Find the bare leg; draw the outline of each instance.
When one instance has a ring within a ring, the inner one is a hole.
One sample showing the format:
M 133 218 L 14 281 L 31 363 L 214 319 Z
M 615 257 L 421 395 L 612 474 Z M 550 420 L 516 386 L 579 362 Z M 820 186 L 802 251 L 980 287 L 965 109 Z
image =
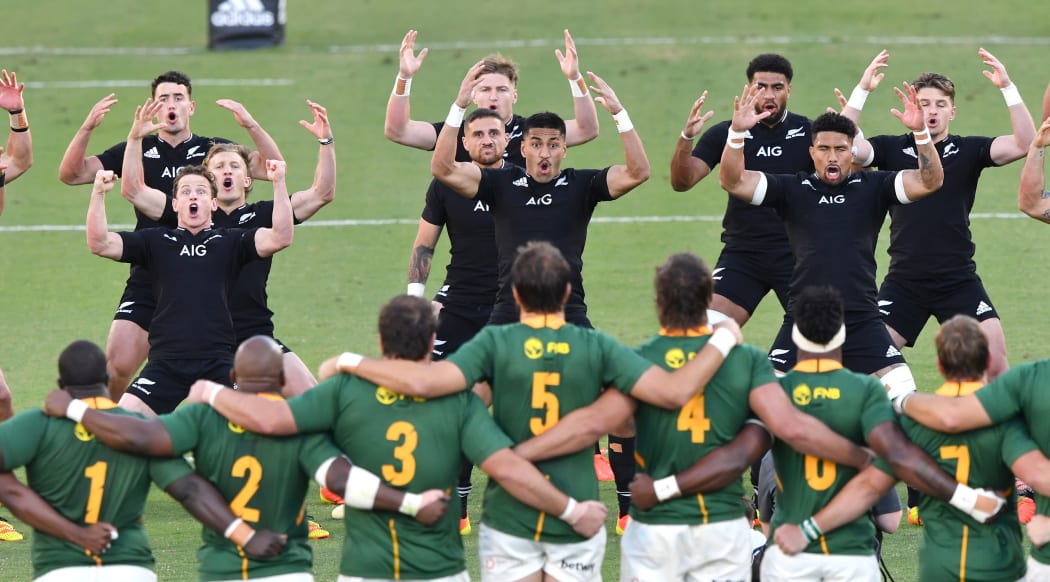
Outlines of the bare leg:
M 1009 369 L 1009 364 L 1007 358 L 1007 352 L 1004 333 L 1000 319 L 996 318 L 992 318 L 980 322 L 980 326 L 988 339 L 989 357 L 988 377 L 990 382 Z
M 725 297 L 716 293 L 712 296 L 712 300 L 710 305 L 710 309 L 721 313 L 735 320 L 739 326 L 743 327 L 749 319 L 750 315 L 745 309 L 734 303 Z
M 294 352 L 284 353 L 283 362 L 284 360 L 285 385 L 282 392 L 285 397 L 292 397 L 302 393 L 316 385 L 317 381 L 305 364 Z
M 898 332 L 893 328 L 887 324 L 885 326 L 890 335 L 893 342 L 895 346 L 899 349 L 903 348 L 907 343 L 907 339 L 905 338 Z M 880 369 L 880 372 L 876 372 L 876 375 L 881 376 L 882 374 Z
M 148 332 L 134 322 L 126 320 L 113 320 L 106 345 L 107 369 L 109 376 L 108 387 L 112 401 L 119 401 L 135 375 L 147 358 L 149 351 Z
M 142 400 L 133 394 L 125 393 L 120 398 L 118 405 L 126 410 L 140 413 L 149 417 L 153 417 L 157 416 L 156 412 L 151 408 Z

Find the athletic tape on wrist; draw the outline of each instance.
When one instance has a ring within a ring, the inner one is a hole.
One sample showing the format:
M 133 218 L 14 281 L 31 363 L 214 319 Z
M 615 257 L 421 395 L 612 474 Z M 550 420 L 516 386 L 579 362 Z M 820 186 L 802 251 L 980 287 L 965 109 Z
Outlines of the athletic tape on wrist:
M 65 414 L 67 418 L 81 424 L 85 412 L 90 408 L 83 400 L 75 399 L 68 404 Z
M 975 507 L 978 495 L 974 489 L 966 485 L 958 484 L 949 502 L 954 507 L 970 515 Z
M 209 385 L 209 389 L 207 397 L 207 402 L 210 407 L 214 408 L 217 395 L 223 388 L 221 385 L 213 384 Z
M 404 79 L 399 74 L 396 78 L 393 91 L 393 95 L 398 96 L 409 96 L 412 80 L 412 78 Z
M 578 503 L 574 498 L 570 497 L 565 509 L 559 517 L 559 519 L 568 523 L 571 525 L 576 522 L 570 520 L 573 513 L 577 507 Z
M 727 145 L 733 149 L 740 149 L 744 147 L 747 131 L 741 132 L 736 131 L 729 127 L 727 135 Z
M 656 480 L 653 483 L 655 494 L 657 498 L 660 502 L 679 497 L 681 494 L 675 475 Z
M 1023 100 L 1016 85 L 1013 83 L 1001 89 L 1001 91 L 1007 106 L 1010 107 L 1023 103 Z
M 626 109 L 621 109 L 621 111 L 613 115 L 613 118 L 616 124 L 618 133 L 624 133 L 633 130 L 634 128 L 633 124 Z
M 414 282 L 412 283 L 408 283 L 406 293 L 411 296 L 420 297 L 424 296 L 425 292 L 425 285 L 422 283 Z
M 694 137 L 690 137 L 685 134 L 684 129 L 680 134 L 681 139 L 691 142 L 695 139 L 695 135 Z
M 823 533 L 815 521 L 812 516 L 802 522 L 800 529 L 808 541 L 812 542 L 820 538 L 823 534 Z
M 708 343 L 718 350 L 723 356 L 723 358 L 727 357 L 729 353 L 737 344 L 736 338 L 732 332 L 724 328 L 717 328 L 708 341 Z
M 233 534 L 236 529 L 239 525 L 243 524 L 243 518 L 238 517 L 228 525 L 223 534 L 225 538 L 229 539 Z
M 574 98 L 587 97 L 590 92 L 582 75 L 573 80 L 569 80 L 571 91 Z
M 450 107 L 450 109 L 445 121 L 445 124 L 451 127 L 459 128 L 462 124 L 465 111 L 465 108 L 460 107 L 454 102 Z
M 422 495 L 420 494 L 406 492 L 399 508 L 400 513 L 413 517 L 417 515 L 422 505 Z
M 913 132 L 914 139 L 916 145 L 923 145 L 931 143 L 931 137 L 928 128 L 924 127 L 924 129 L 920 131 Z
M 373 508 L 376 495 L 380 486 L 380 479 L 372 473 L 355 465 L 351 467 L 347 479 L 343 496 L 346 505 L 355 508 L 369 510 Z
M 337 364 L 338 368 L 342 371 L 352 371 L 356 369 L 363 359 L 362 355 L 351 352 L 344 352 L 338 357 Z
M 847 102 L 847 106 L 855 109 L 859 111 L 862 110 L 869 95 L 869 91 L 863 89 L 858 85 L 853 90 Z

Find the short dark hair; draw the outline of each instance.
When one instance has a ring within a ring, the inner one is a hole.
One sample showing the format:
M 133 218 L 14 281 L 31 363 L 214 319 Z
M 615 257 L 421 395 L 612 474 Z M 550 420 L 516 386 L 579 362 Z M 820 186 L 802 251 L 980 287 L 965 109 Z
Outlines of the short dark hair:
M 930 72 L 924 72 L 911 83 L 916 92 L 924 88 L 932 88 L 940 91 L 949 97 L 954 105 L 956 92 L 954 84 L 948 77 L 942 74 Z
M 550 112 L 540 112 L 529 116 L 524 121 L 522 129 L 522 136 L 527 135 L 530 130 L 535 128 L 540 129 L 555 129 L 559 131 L 562 136 L 566 136 L 566 125 L 564 120 L 557 114 Z
M 815 141 L 817 133 L 828 132 L 840 133 L 848 136 L 851 140 L 855 138 L 857 131 L 856 124 L 850 119 L 838 113 L 832 112 L 827 112 L 814 119 L 811 125 L 811 131 L 812 139 Z
M 789 83 L 793 80 L 793 69 L 789 60 L 781 55 L 773 53 L 764 53 L 755 57 L 750 61 L 746 70 L 747 79 L 750 83 L 756 72 L 769 72 L 783 74 Z
M 61 353 L 58 360 L 59 383 L 63 388 L 72 387 L 84 387 L 96 385 L 106 386 L 108 380 L 106 358 L 105 354 L 99 346 L 87 340 L 77 340 L 68 345 Z
M 522 309 L 532 312 L 543 313 L 555 313 L 563 309 L 566 287 L 571 279 L 571 268 L 559 249 L 547 242 L 532 241 L 518 248 L 518 253 L 511 268 L 511 278 L 513 286 L 517 293 Z
M 478 119 L 487 118 L 494 118 L 499 120 L 502 126 L 503 121 L 498 112 L 492 109 L 486 108 L 476 108 L 467 115 L 464 125 L 468 126 Z
M 706 313 L 712 294 L 713 285 L 710 271 L 702 259 L 691 253 L 679 253 L 670 256 L 665 262 L 656 267 L 654 280 L 655 296 L 659 322 L 664 329 L 684 330 L 698 327 L 705 321 Z
M 431 349 L 431 339 L 436 329 L 436 324 L 431 303 L 423 298 L 406 295 L 399 295 L 390 300 L 382 309 L 379 316 L 378 327 L 384 356 L 391 358 L 419 361 L 427 357 Z
M 176 70 L 171 70 L 159 75 L 152 81 L 151 88 L 151 93 L 155 98 L 157 87 L 163 83 L 172 83 L 185 86 L 187 90 L 187 95 L 192 97 L 192 86 L 190 78 L 186 74 Z
M 841 295 L 837 289 L 829 286 L 809 286 L 802 289 L 792 308 L 793 317 L 799 330 L 806 339 L 818 344 L 827 344 L 839 332 L 844 320 L 843 304 Z
M 949 380 L 962 381 L 980 380 L 987 370 L 989 353 L 988 339 L 977 320 L 967 315 L 959 314 L 947 320 L 939 329 L 935 339 L 938 359 L 945 378 Z
M 178 170 L 174 183 L 173 182 L 172 197 L 177 196 L 177 193 L 180 181 L 187 176 L 194 175 L 201 176 L 207 179 L 211 190 L 211 194 L 213 198 L 217 196 L 218 188 L 213 174 L 202 165 L 192 165 L 188 166 L 184 166 Z

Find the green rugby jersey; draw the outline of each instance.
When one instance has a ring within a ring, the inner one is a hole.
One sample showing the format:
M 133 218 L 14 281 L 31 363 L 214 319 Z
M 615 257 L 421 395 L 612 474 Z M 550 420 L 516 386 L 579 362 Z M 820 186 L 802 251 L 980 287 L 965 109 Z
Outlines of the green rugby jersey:
M 855 443 L 863 445 L 874 427 L 884 422 L 897 422 L 882 382 L 875 378 L 855 373 L 843 368 L 840 362 L 823 359 L 809 359 L 799 362 L 780 382 L 788 396 L 798 409 L 819 419 L 833 431 Z M 824 459 L 796 452 L 788 444 L 778 440 L 773 447 L 777 484 L 776 510 L 771 525 L 773 531 L 783 523 L 798 524 L 815 513 L 829 502 L 857 472 L 854 468 L 840 465 Z M 816 540 L 804 550 L 809 553 L 867 555 L 874 554 L 874 525 L 865 514 Z
M 153 568 L 154 561 L 142 522 L 142 516 L 151 481 L 164 488 L 193 471 L 183 459 L 151 459 L 123 453 L 106 447 L 81 425 L 70 420 L 45 416 L 41 410 L 24 411 L 0 425 L 0 448 L 3 454 L 3 471 L 26 467 L 27 485 L 69 520 L 82 525 L 103 522 L 113 524 L 120 536 L 103 556 L 88 556 L 82 548 L 38 531 L 33 537 L 31 556 L 35 578 L 64 567 L 124 564 Z M 118 408 L 106 397 L 82 399 L 92 408 L 105 409 L 118 414 L 134 414 Z
M 595 402 L 605 387 L 612 387 L 628 393 L 638 378 L 653 364 L 602 332 L 565 323 L 562 319 L 548 316 L 533 318 L 526 322 L 486 327 L 447 359 L 461 370 L 469 385 L 486 379 L 491 386 L 493 418 L 502 430 L 517 444 L 547 430 L 566 414 Z M 523 504 L 493 480 L 486 487 L 482 523 L 507 534 L 550 543 L 574 543 L 584 540 L 568 524 Z M 575 453 L 535 464 L 558 489 L 579 500 L 597 500 L 598 496 L 592 449 L 587 447 Z
M 1036 449 L 1021 421 L 1015 418 L 993 426 L 957 434 L 945 434 L 927 428 L 905 417 L 901 423 L 909 438 L 933 457 L 943 469 L 961 483 L 974 487 L 997 491 L 1007 497 L 1007 506 L 1001 516 L 987 524 L 981 524 L 971 517 L 951 507 L 949 503 L 924 494 L 919 505 L 924 524 L 922 545 L 919 552 L 919 574 L 922 581 L 935 582 L 950 580 L 968 581 L 1019 580 L 1026 574 L 1019 519 L 1017 515 L 1014 479 L 1010 466 L 1022 455 Z M 937 394 L 945 396 L 959 396 L 971 393 L 982 387 L 976 382 L 950 382 L 938 389 Z M 879 468 L 886 470 L 885 463 L 879 463 Z
M 332 431 L 335 441 L 355 464 L 380 476 L 386 484 L 413 493 L 435 488 L 451 492 L 455 486 L 463 457 L 479 465 L 495 452 L 512 444 L 498 428 L 479 399 L 471 391 L 429 400 L 403 396 L 354 376 L 342 374 L 328 379 L 288 402 L 300 432 Z M 342 575 L 389 579 L 428 579 L 453 575 L 467 569 L 458 528 L 458 511 L 449 510 L 435 526 L 428 527 L 407 516 L 395 512 L 361 511 L 346 507 L 346 536 L 340 570 Z
M 1050 422 L 1045 421 L 1050 417 L 1050 399 L 1043 393 L 1050 382 L 1050 358 L 1030 363 L 1022 364 L 1010 369 L 975 394 L 985 409 L 994 425 L 1021 414 L 1026 420 L 1026 424 L 1032 438 L 1045 455 L 1050 455 Z M 1031 550 L 1031 557 L 1044 564 L 1050 564 L 1050 543 Z M 1050 515 L 1050 498 L 1037 494 L 1035 498 L 1038 515 Z
M 749 345 L 742 345 L 732 350 L 702 394 L 696 396 L 679 410 L 667 410 L 640 402 L 634 416 L 637 430 L 636 454 L 639 470 L 659 479 L 685 470 L 705 455 L 732 440 L 752 415 L 748 403 L 749 393 L 756 386 L 778 382 L 766 354 Z M 745 513 L 741 498 L 744 494 L 743 482 L 739 479 L 720 491 L 681 497 L 661 503 L 646 512 L 631 506 L 631 517 L 640 522 L 659 525 L 674 524 L 704 524 L 743 517 Z M 698 353 L 710 338 L 710 330 L 704 329 L 701 333 L 673 334 L 664 331 L 640 346 L 637 351 L 647 359 L 670 371 L 681 367 Z
M 202 529 L 203 546 L 197 551 L 201 581 L 253 578 L 312 571 L 312 551 L 308 543 L 308 525 L 305 518 L 305 498 L 309 484 L 317 470 L 326 461 L 341 454 L 326 434 L 299 435 L 286 437 L 267 437 L 254 434 L 230 422 L 206 404 L 188 404 L 170 414 L 159 417 L 169 432 L 176 456 L 193 450 L 197 473 L 214 484 L 229 504 L 232 512 L 253 527 L 288 534 L 287 544 L 283 553 L 271 559 L 253 559 L 223 536 L 207 528 Z M 258 394 L 263 398 L 281 399 L 275 394 Z

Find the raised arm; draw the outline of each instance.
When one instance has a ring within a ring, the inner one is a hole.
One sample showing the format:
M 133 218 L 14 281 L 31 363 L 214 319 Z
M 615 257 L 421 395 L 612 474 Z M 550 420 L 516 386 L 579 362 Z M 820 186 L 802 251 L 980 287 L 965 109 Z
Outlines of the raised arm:
M 105 206 L 105 194 L 114 187 L 117 178 L 114 172 L 99 169 L 96 175 L 91 194 L 86 223 L 86 233 L 88 248 L 93 254 L 114 260 L 119 260 L 123 254 L 123 240 L 117 233 L 109 232 Z
M 710 173 L 711 169 L 704 161 L 692 155 L 694 140 L 701 132 L 705 123 L 713 116 L 713 111 L 700 112 L 709 93 L 705 90 L 698 99 L 694 102 L 684 127 L 676 143 L 671 159 L 670 174 L 671 185 L 674 190 L 680 192 L 688 190 Z
M 5 150 L 0 155 L 0 162 L 5 163 L 7 167 L 4 171 L 6 182 L 12 182 L 27 170 L 33 163 L 32 139 L 27 118 L 23 96 L 24 83 L 18 83 L 15 72 L 9 72 L 3 69 L 0 73 L 0 107 L 8 111 L 10 118 L 10 131 Z
M 142 161 L 143 139 L 164 126 L 154 121 L 164 104 L 149 97 L 144 104 L 136 108 L 133 124 L 129 133 L 122 165 L 121 194 L 142 213 L 153 220 L 159 220 L 163 214 L 166 206 L 170 203 L 171 192 L 166 193 L 148 186 L 145 182 Z
M 739 480 L 742 474 L 747 468 L 759 461 L 772 444 L 771 435 L 765 427 L 753 422 L 747 422 L 732 440 L 705 455 L 688 468 L 676 474 L 654 481 L 649 474 L 638 473 L 631 484 L 632 504 L 647 511 L 658 503 L 678 497 L 720 490 Z
M 459 91 L 441 131 L 438 135 L 431 162 L 432 175 L 461 195 L 472 199 L 476 194 L 481 180 L 481 169 L 471 162 L 455 162 L 456 143 L 466 107 L 471 103 L 470 98 L 476 85 L 483 61 L 479 61 L 472 66 L 461 83 Z
M 61 181 L 69 185 L 76 185 L 89 183 L 93 180 L 97 172 L 104 168 L 97 156 L 86 157 L 86 152 L 92 131 L 101 124 L 105 116 L 118 101 L 113 92 L 96 103 L 89 112 L 85 120 L 79 128 L 65 151 L 59 167 L 59 177 Z
M 531 462 L 553 458 L 577 452 L 595 443 L 604 435 L 620 426 L 632 416 L 637 406 L 636 401 L 613 388 L 604 391 L 598 399 L 588 406 L 574 410 L 542 433 L 516 445 L 513 450 L 518 455 Z
M 441 226 L 435 225 L 421 218 L 418 225 L 416 237 L 412 244 L 407 276 L 407 294 L 424 297 L 425 291 L 425 285 L 429 277 L 434 251 L 442 230 Z
M 310 218 L 320 209 L 334 200 L 336 181 L 336 160 L 334 140 L 326 109 L 319 104 L 306 100 L 314 119 L 312 124 L 300 119 L 299 123 L 318 139 L 319 145 L 318 161 L 311 187 L 306 190 L 297 192 L 291 196 L 292 209 L 294 218 L 304 221 Z
M 437 137 L 433 125 L 427 122 L 412 120 L 410 116 L 410 92 L 412 79 L 421 66 L 428 52 L 428 48 L 423 48 L 416 56 L 414 49 L 417 34 L 417 30 L 409 30 L 403 39 L 399 53 L 399 70 L 392 93 L 389 98 L 386 113 L 384 132 L 386 138 L 396 143 L 420 149 L 427 150 L 434 148 Z
M 155 417 L 147 418 L 105 412 L 101 410 L 87 408 L 83 402 L 72 398 L 68 391 L 55 389 L 46 396 L 44 411 L 48 416 L 68 418 L 81 424 L 97 437 L 100 442 L 113 449 L 152 456 L 169 457 L 173 456 L 173 445 L 169 434 L 163 423 Z
M 876 90 L 885 75 L 880 71 L 888 65 L 889 53 L 884 48 L 874 58 L 862 74 L 861 78 L 842 108 L 841 115 L 850 119 L 859 125 L 862 110 L 869 94 Z M 856 149 L 854 158 L 859 165 L 866 167 L 873 161 L 873 150 L 870 144 L 858 130 L 858 134 L 855 138 L 853 144 Z M 840 101 L 843 99 L 842 93 L 836 87 L 835 92 Z
M 426 363 L 396 359 L 376 359 L 364 357 L 353 353 L 347 352 L 341 355 L 331 358 L 322 363 L 319 373 L 319 379 L 324 379 L 336 373 L 346 373 L 353 374 L 400 394 L 425 398 L 434 398 L 463 391 L 468 389 L 467 381 L 461 370 L 449 361 Z
M 610 167 L 607 176 L 607 184 L 611 197 L 615 199 L 626 194 L 646 181 L 650 175 L 650 166 L 641 139 L 634 127 L 626 110 L 621 104 L 612 88 L 601 78 L 592 72 L 588 72 L 589 77 L 595 85 L 590 88 L 597 94 L 595 101 L 599 103 L 612 115 L 617 127 L 624 150 L 625 164 Z
M 845 465 L 858 468 L 866 467 L 872 460 L 870 455 L 854 443 L 833 431 L 816 418 L 798 410 L 787 397 L 782 386 L 777 383 L 767 383 L 750 391 L 749 400 L 750 407 L 775 436 L 786 442 L 795 450 L 805 455 L 811 455 Z
M 1035 135 L 1034 122 L 1016 86 L 1010 79 L 1004 65 L 992 54 L 981 47 L 979 54 L 986 66 L 992 69 L 981 71 L 1003 94 L 1010 115 L 1012 134 L 995 137 L 990 150 L 991 159 L 998 165 L 1003 165 L 1024 157 Z
M 933 143 L 921 109 L 917 102 L 916 90 L 909 83 L 904 83 L 905 92 L 895 86 L 894 91 L 901 101 L 904 112 L 892 108 L 891 113 L 914 133 L 918 163 L 918 168 L 900 171 L 904 196 L 910 201 L 918 200 L 938 190 L 943 182 L 943 170 L 939 155 Z
M 715 325 L 715 332 L 702 349 L 684 366 L 670 373 L 657 366 L 653 366 L 641 375 L 630 391 L 630 395 L 634 398 L 662 408 L 671 409 L 680 408 L 698 394 L 702 394 L 707 383 L 717 372 L 732 348 L 743 340 L 738 324 L 731 319 Z
M 258 229 L 255 236 L 255 247 L 260 257 L 269 257 L 291 245 L 294 235 L 294 224 L 292 214 L 292 206 L 288 195 L 286 181 L 286 163 L 282 160 L 266 160 L 267 179 L 273 183 L 274 199 L 272 214 L 272 227 Z
M 1018 208 L 1027 215 L 1043 222 L 1050 223 L 1050 193 L 1045 188 L 1044 160 L 1046 147 L 1050 144 L 1050 118 L 1046 118 L 1040 127 L 1030 146 L 1021 174 L 1018 195 Z
M 762 119 L 771 115 L 767 110 L 757 114 L 753 106 L 759 95 L 758 88 L 745 85 L 741 95 L 734 98 L 734 111 L 727 139 L 720 162 L 719 173 L 720 186 L 730 194 L 746 202 L 751 203 L 757 189 L 764 178 L 761 172 L 746 170 L 743 151 L 746 132 Z
M 253 433 L 277 436 L 298 434 L 298 429 L 290 408 L 286 401 L 261 398 L 255 395 L 228 389 L 220 384 L 206 380 L 198 380 L 191 387 L 187 402 L 208 404 L 227 419 Z
M 233 114 L 236 122 L 247 131 L 255 146 L 255 150 L 250 153 L 249 160 L 249 171 L 252 178 L 269 180 L 269 173 L 266 164 L 267 160 L 278 160 L 283 161 L 283 156 L 273 139 L 251 115 L 241 103 L 228 99 L 220 99 L 215 102 L 218 106 L 228 110 Z
M 35 530 L 72 543 L 86 550 L 89 554 L 102 555 L 108 549 L 112 540 L 112 534 L 117 530 L 110 524 L 101 522 L 81 527 L 64 517 L 36 493 L 17 480 L 11 472 L 1 472 L 0 477 L 0 501 L 17 517 Z
M 575 119 L 566 120 L 566 145 L 570 147 L 583 144 L 596 138 L 599 132 L 599 124 L 596 107 L 588 94 L 586 83 L 581 74 L 575 44 L 568 30 L 564 29 L 565 49 L 564 55 L 559 49 L 555 49 L 555 55 L 559 62 L 562 70 L 569 82 L 573 98 Z

